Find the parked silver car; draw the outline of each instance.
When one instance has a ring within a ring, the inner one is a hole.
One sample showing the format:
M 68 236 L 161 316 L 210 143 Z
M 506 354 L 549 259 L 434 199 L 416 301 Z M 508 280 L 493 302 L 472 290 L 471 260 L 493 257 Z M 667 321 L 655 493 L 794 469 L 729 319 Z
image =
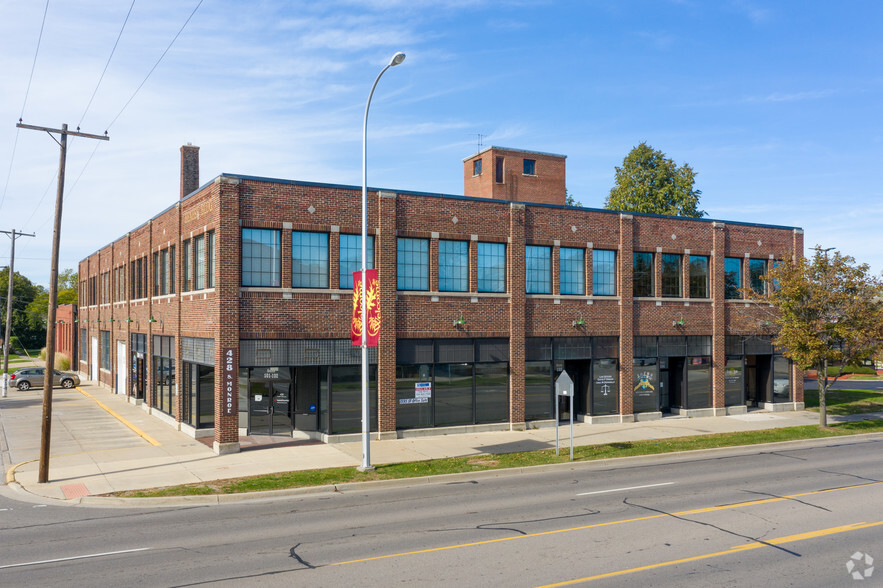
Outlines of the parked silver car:
M 39 367 L 31 367 L 17 370 L 10 377 L 10 384 L 16 386 L 19 390 L 26 391 L 33 387 L 42 388 L 44 384 L 45 368 Z M 76 374 L 54 370 L 53 386 L 60 386 L 64 388 L 72 388 L 80 384 L 79 378 Z

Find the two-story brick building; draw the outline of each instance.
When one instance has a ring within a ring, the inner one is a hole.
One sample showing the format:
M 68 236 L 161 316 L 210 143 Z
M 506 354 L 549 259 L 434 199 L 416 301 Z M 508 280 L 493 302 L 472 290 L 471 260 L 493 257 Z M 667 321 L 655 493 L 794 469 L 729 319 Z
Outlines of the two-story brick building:
M 772 346 L 757 303 L 741 299 L 741 287 L 764 291 L 769 285 L 762 278 L 770 264 L 803 252 L 803 231 L 792 227 L 626 213 L 565 206 L 565 157 L 551 154 L 491 147 L 464 159 L 464 196 L 370 189 L 368 266 L 380 270 L 381 345 L 370 350 L 372 428 L 382 437 L 441 427 L 443 431 L 519 427 L 554 416 L 554 378 L 565 369 L 576 384 L 576 416 L 594 422 L 631 421 L 670 414 L 723 415 L 756 406 L 779 410 L 803 405 L 802 375 Z M 361 267 L 360 187 L 223 174 L 199 187 L 197 146 L 183 146 L 180 201 L 80 262 L 79 365 L 85 376 L 114 388 L 171 425 L 196 436 L 213 436 L 216 452 L 238 451 L 240 435 L 303 433 L 331 441 L 360 431 L 360 351 L 349 339 L 353 272 Z

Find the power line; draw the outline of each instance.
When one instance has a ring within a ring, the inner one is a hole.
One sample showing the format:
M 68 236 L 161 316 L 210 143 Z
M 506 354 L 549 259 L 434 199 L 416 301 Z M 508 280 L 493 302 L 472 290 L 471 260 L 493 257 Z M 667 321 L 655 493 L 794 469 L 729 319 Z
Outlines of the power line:
M 200 7 L 204 0 L 199 1 L 175 35 L 169 44 L 149 71 L 130 98 L 126 102 L 119 112 L 106 127 L 105 133 L 109 130 L 126 109 L 143 87 L 185 28 Z M 68 192 L 68 198 L 70 198 L 73 191 L 101 144 L 97 143 L 93 150 Z M 126 17 L 126 21 L 120 31 L 121 35 L 134 5 L 135 0 L 133 0 L 132 4 Z M 48 222 L 51 217 L 48 217 L 37 229 L 42 229 Z M 114 52 L 119 39 L 119 35 L 114 46 Z M 80 121 L 81 124 L 85 116 L 85 112 Z M 111 61 L 109 56 L 108 63 Z M 92 98 L 89 103 L 91 106 Z M 106 64 L 105 71 L 108 68 Z M 101 80 L 98 81 L 100 86 Z M 95 94 L 93 91 L 93 99 Z M 89 107 L 87 106 L 87 112 Z M 34 213 L 31 216 L 32 219 Z M 113 55 L 113 50 L 111 56 Z
M 23 104 L 20 116 L 20 122 L 23 117 L 30 89 L 41 42 L 50 0 L 47 0 L 44 10 L 38 41 L 30 74 Z
M 120 111 L 107 126 L 106 131 L 110 129 L 116 121 L 122 114 L 138 93 L 158 66 L 194 15 L 201 5 L 204 0 L 200 0 L 197 4 L 184 23 L 178 31 L 167 47 L 139 85 L 133 94 L 124 105 Z
M 19 121 L 22 121 L 29 94 L 30 89 L 44 29 L 50 0 L 46 0 L 40 31 L 31 70 L 21 111 Z M 0 210 L 4 204 L 13 167 L 20 129 L 17 128 L 12 151 L 9 168 L 2 196 L 0 199 Z
M 136 0 L 132 0 L 130 7 L 109 56 L 96 86 L 81 118 L 78 124 L 77 129 L 81 125 L 87 114 L 97 92 L 114 54 L 132 11 Z

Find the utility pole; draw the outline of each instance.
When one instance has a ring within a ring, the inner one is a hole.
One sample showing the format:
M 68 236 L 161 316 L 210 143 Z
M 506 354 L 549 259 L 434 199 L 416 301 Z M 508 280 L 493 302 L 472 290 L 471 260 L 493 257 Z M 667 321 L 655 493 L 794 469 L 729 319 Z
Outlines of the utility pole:
M 8 268 L 9 271 L 6 320 L 4 344 L 3 371 L 2 386 L 2 397 L 7 398 L 8 378 L 8 368 L 11 332 L 12 303 L 13 299 L 14 264 L 15 254 L 15 241 L 17 237 L 25 236 L 34 237 L 34 234 L 27 234 L 14 230 L 10 231 L 0 231 L 0 233 L 4 233 L 11 236 L 11 249 L 10 260 Z
M 52 392 L 54 367 L 57 294 L 58 264 L 65 172 L 67 140 L 68 135 L 108 141 L 107 130 L 104 135 L 87 134 L 79 132 L 79 126 L 76 132 L 69 132 L 67 124 L 63 124 L 61 129 L 55 129 L 22 124 L 20 119 L 16 127 L 47 132 L 60 146 L 60 157 L 57 193 L 54 223 L 49 292 L 46 344 L 46 363 L 43 394 L 41 443 L 38 478 L 38 483 L 47 483 L 49 479 L 48 475 L 51 426 Z M 60 133 L 60 141 L 55 138 L 51 133 Z

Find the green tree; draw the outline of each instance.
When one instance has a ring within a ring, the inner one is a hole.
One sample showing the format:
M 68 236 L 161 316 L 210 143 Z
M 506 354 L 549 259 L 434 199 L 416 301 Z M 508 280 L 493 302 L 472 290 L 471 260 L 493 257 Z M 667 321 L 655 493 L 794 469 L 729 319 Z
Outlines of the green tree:
M 28 278 L 16 272 L 13 277 L 13 296 L 11 326 L 12 335 L 17 336 L 25 347 L 34 348 L 43 345 L 45 341 L 45 321 L 34 321 L 27 311 L 28 307 L 43 290 L 41 286 L 33 284 Z M 9 274 L 8 268 L 4 268 L 0 273 L 0 325 L 0 338 L 5 332 L 7 293 Z
M 868 264 L 857 265 L 852 257 L 835 252 L 829 256 L 827 251 L 817 248 L 811 261 L 802 257 L 794 263 L 778 263 L 768 273 L 766 279 L 773 286 L 767 297 L 746 291 L 751 297 L 772 304 L 774 313 L 770 318 L 779 330 L 773 343 L 802 369 L 817 368 L 817 373 L 820 413 L 820 426 L 827 427 L 826 396 L 828 389 L 842 374 L 843 366 L 857 364 L 878 352 L 883 344 L 883 282 L 870 274 Z M 829 382 L 829 366 L 840 366 Z
M 582 203 L 580 201 L 576 201 L 571 193 L 567 189 L 565 192 L 566 198 L 565 202 L 565 206 L 572 207 L 582 207 Z
M 40 290 L 26 307 L 26 312 L 28 319 L 31 324 L 42 328 L 45 343 L 45 328 L 48 317 L 49 291 L 39 286 Z M 57 304 L 78 304 L 78 274 L 70 268 L 59 273 L 57 285 Z
M 625 157 L 622 167 L 615 167 L 615 183 L 605 202 L 605 208 L 615 210 L 699 218 L 707 214 L 698 208 L 701 191 L 694 188 L 695 173 L 689 164 L 678 166 L 662 152 L 642 142 Z

